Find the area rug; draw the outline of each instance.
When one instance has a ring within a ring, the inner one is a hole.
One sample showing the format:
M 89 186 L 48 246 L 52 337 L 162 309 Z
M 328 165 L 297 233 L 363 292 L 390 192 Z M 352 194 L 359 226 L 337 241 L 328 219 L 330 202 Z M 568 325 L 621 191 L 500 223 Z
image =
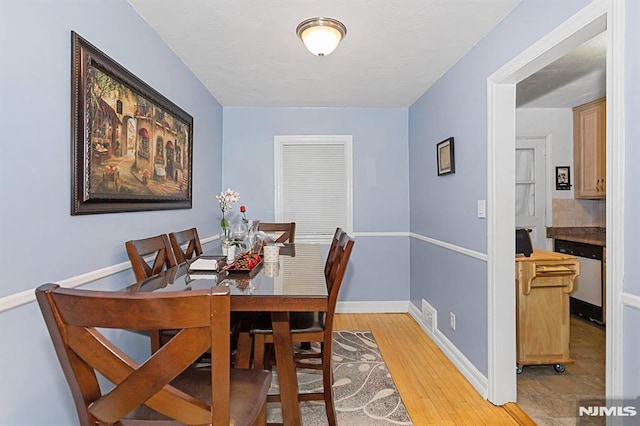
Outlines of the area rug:
M 346 426 L 357 425 L 413 425 L 382 357 L 377 344 L 371 331 L 334 331 L 333 340 L 334 400 L 338 424 Z M 324 402 L 316 401 L 300 402 L 303 426 L 327 425 L 327 420 Z M 321 370 L 298 370 L 298 382 L 301 393 L 322 390 L 322 377 Z M 280 403 L 269 403 L 267 410 L 267 423 L 282 422 Z M 270 393 L 278 393 L 277 373 L 275 369 Z M 313 345 L 311 351 L 319 351 L 319 346 Z

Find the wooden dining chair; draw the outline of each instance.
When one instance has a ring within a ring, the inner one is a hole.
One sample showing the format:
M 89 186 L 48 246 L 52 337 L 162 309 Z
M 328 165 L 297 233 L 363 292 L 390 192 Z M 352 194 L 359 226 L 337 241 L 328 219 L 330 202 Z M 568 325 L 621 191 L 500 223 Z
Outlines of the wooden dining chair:
M 135 240 L 130 240 L 125 243 L 126 250 L 132 266 L 136 280 L 140 281 L 171 267 L 176 266 L 177 264 L 169 239 L 165 233 L 157 236 Z M 154 255 L 152 263 L 148 263 L 144 258 L 150 255 Z
M 330 276 L 336 271 L 333 267 L 340 243 L 342 238 L 345 233 L 341 227 L 337 227 L 328 252 L 324 270 L 325 279 L 329 291 L 329 283 L 333 281 L 333 277 Z M 244 330 L 239 333 L 238 340 L 238 364 L 244 366 L 249 366 L 251 359 L 253 343 L 252 337 L 249 330 Z M 311 342 L 300 342 L 301 349 L 311 349 Z M 269 318 L 263 318 L 256 321 L 259 323 L 263 323 L 268 322 Z
M 336 424 L 336 418 L 333 397 L 333 373 L 331 363 L 333 336 L 333 321 L 339 292 L 355 241 L 347 233 L 342 233 L 340 240 L 336 245 L 334 260 L 329 274 L 332 278 L 328 285 L 328 312 L 290 312 L 290 323 L 293 343 L 320 342 L 320 353 L 296 354 L 296 367 L 307 369 L 321 369 L 323 378 L 323 388 L 322 392 L 307 393 L 299 394 L 299 401 L 324 400 L 328 423 L 332 426 Z M 254 368 L 260 369 L 264 368 L 267 344 L 273 344 L 273 330 L 268 316 L 259 316 L 257 321 L 264 321 L 264 324 L 255 323 L 250 332 L 254 341 Z M 279 401 L 279 395 L 268 395 L 268 401 Z M 319 359 L 319 363 L 311 363 L 306 360 L 312 358 Z
M 230 292 L 224 287 L 186 292 L 142 293 L 97 291 L 63 288 L 56 284 L 46 284 L 36 288 L 36 296 L 56 352 L 72 394 L 80 424 L 84 426 L 102 424 L 144 424 L 175 425 L 179 424 L 240 425 L 264 424 L 266 400 L 272 373 L 264 370 L 239 370 L 230 368 L 229 343 Z M 122 336 L 109 329 L 140 330 L 151 328 L 170 328 L 181 330 L 173 339 L 142 363 L 132 359 L 118 344 L 118 340 L 110 340 L 109 336 Z M 196 368 L 191 365 L 207 348 L 211 348 L 213 362 L 209 368 Z M 103 377 L 114 385 L 105 392 L 99 383 L 98 377 Z
M 170 233 L 169 238 L 177 263 L 182 263 L 195 257 L 201 255 L 203 251 L 196 227 L 188 229 Z
M 324 272 L 328 290 L 330 290 L 329 285 L 333 280 L 332 273 L 335 273 L 335 268 L 332 267 L 335 263 L 335 259 L 338 252 L 339 244 L 342 238 L 345 233 L 343 229 L 339 227 L 337 227 L 328 252 L 325 264 Z M 301 342 L 300 347 L 305 350 L 311 349 L 311 342 Z
M 165 270 L 177 265 L 177 263 L 169 238 L 165 233 L 160 235 L 136 240 L 130 240 L 125 243 L 126 250 L 137 282 L 144 280 Z M 162 343 L 166 340 L 163 336 L 163 330 L 148 330 L 150 338 L 151 351 L 154 352 L 158 350 Z M 148 263 L 144 258 L 152 255 L 152 262 Z M 174 333 L 170 331 L 166 331 L 169 335 Z
M 260 222 L 258 225 L 257 231 L 261 231 L 269 235 L 274 235 L 274 242 L 279 243 L 294 243 L 295 237 L 295 230 L 296 226 L 295 222 L 285 223 L 270 223 Z

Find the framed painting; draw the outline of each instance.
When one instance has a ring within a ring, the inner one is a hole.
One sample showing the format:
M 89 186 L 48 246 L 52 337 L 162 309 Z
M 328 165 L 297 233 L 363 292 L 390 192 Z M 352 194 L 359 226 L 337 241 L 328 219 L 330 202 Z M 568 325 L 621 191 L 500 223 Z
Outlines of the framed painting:
M 454 139 L 455 138 L 451 137 L 437 144 L 437 172 L 438 176 L 443 175 L 455 173 L 454 148 Z
M 72 32 L 71 136 L 72 154 L 72 215 L 191 208 L 192 196 L 193 118 L 187 113 L 74 32 Z

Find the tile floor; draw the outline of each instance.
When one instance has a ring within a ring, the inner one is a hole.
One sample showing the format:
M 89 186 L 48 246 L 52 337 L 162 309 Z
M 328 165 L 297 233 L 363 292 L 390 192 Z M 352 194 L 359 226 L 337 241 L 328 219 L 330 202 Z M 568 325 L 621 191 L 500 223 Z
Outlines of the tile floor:
M 600 423 L 592 418 L 586 419 L 577 417 L 578 400 L 594 399 L 603 400 L 605 393 L 605 330 L 601 327 L 572 316 L 570 326 L 570 350 L 571 356 L 575 362 L 566 364 L 566 371 L 562 373 L 557 373 L 552 366 L 524 366 L 523 372 L 517 376 L 518 390 L 518 405 L 539 425 L 543 426 L 569 425 L 604 424 L 604 420 Z

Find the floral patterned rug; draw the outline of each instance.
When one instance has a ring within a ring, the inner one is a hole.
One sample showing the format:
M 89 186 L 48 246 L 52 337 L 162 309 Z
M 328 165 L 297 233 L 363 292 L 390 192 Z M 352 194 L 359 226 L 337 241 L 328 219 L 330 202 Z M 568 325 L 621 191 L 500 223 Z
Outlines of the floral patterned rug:
M 371 331 L 350 331 L 334 331 L 333 336 L 334 401 L 338 425 L 364 425 L 368 426 L 379 425 L 413 425 L 381 355 L 374 337 Z M 300 402 L 303 426 L 327 425 L 327 420 L 324 402 L 316 401 Z M 299 389 L 303 392 L 322 390 L 322 379 L 321 370 L 298 370 Z M 280 403 L 269 403 L 267 409 L 267 423 L 282 422 Z M 274 369 L 274 377 L 270 393 L 278 393 L 277 373 Z M 319 351 L 319 345 L 313 345 L 311 351 Z

